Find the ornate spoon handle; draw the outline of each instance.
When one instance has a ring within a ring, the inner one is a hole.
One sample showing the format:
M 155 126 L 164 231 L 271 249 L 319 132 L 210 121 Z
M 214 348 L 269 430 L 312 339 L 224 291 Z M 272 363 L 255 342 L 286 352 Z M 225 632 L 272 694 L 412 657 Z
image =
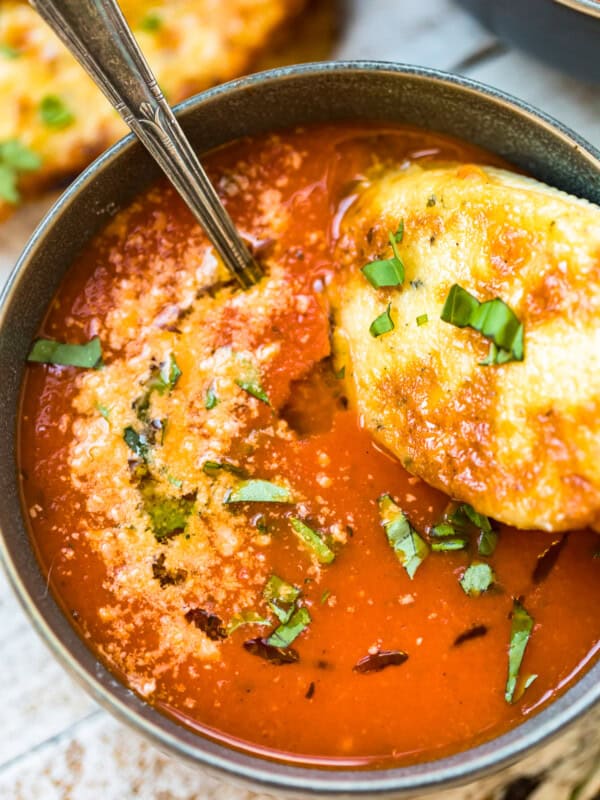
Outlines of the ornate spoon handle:
M 35 8 L 89 74 L 157 162 L 183 198 L 230 270 L 244 289 L 261 279 L 261 269 L 240 237 L 191 146 L 168 105 L 115 0 L 30 0 L 30 4 Z

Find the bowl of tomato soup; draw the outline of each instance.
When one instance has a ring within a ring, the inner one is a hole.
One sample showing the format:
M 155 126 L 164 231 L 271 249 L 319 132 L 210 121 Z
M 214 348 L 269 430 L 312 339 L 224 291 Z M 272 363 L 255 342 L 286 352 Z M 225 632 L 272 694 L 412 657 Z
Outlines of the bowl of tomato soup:
M 457 474 L 449 492 L 415 474 L 418 452 L 401 458 L 383 437 L 389 424 L 380 408 L 411 409 L 411 396 L 433 398 L 422 365 L 408 390 L 402 380 L 379 389 L 375 379 L 397 363 L 393 342 L 402 331 L 402 350 L 443 325 L 441 338 L 469 336 L 460 347 L 477 349 L 472 381 L 499 381 L 498 372 L 535 354 L 534 307 L 493 300 L 494 325 L 456 316 L 461 300 L 472 315 L 482 304 L 461 285 L 449 300 L 423 294 L 449 257 L 443 248 L 459 207 L 469 214 L 485 192 L 485 209 L 476 209 L 477 228 L 486 209 L 508 207 L 511 192 L 530 192 L 530 177 L 555 188 L 542 200 L 534 188 L 535 219 L 557 218 L 588 217 L 591 231 L 600 197 L 600 160 L 593 148 L 539 112 L 472 81 L 428 70 L 378 63 L 332 63 L 279 69 L 219 87 L 182 104 L 177 113 L 236 224 L 266 267 L 266 277 L 245 293 L 234 285 L 176 194 L 131 136 L 107 152 L 70 187 L 36 230 L 4 292 L 0 320 L 0 362 L 5 380 L 1 411 L 2 549 L 8 573 L 34 624 L 61 662 L 109 710 L 166 749 L 191 762 L 273 791 L 327 795 L 411 794 L 475 779 L 518 759 L 591 709 L 600 696 L 599 538 L 581 512 L 594 493 L 548 517 L 536 506 L 539 529 L 521 530 L 508 512 L 500 521 L 463 491 Z M 545 232 L 514 233 L 520 200 L 501 225 L 494 216 L 494 263 L 503 275 L 513 262 L 522 266 Z M 377 309 L 355 336 L 350 305 L 366 286 Z M 483 412 L 469 427 L 467 442 L 484 442 L 489 427 Z M 377 377 L 358 378 L 363 367 L 385 357 Z M 396 291 L 410 304 L 405 323 Z

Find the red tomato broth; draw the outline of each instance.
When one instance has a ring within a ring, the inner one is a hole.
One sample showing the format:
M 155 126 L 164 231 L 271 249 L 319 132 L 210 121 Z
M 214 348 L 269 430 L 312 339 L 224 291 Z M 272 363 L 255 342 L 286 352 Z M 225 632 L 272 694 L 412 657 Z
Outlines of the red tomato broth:
M 339 217 L 355 184 L 376 161 L 395 163 L 422 158 L 500 163 L 497 158 L 446 137 L 402 127 L 340 124 L 323 126 L 231 144 L 209 156 L 205 162 L 237 225 L 264 251 L 274 251 L 297 292 L 307 296 L 301 315 L 284 307 L 272 322 L 270 337 L 283 345 L 263 383 L 275 408 L 300 433 L 298 440 L 281 440 L 265 435 L 245 462 L 250 474 L 269 479 L 283 474 L 306 501 L 305 521 L 316 529 L 334 523 L 353 529 L 345 544 L 336 545 L 336 560 L 319 575 L 290 528 L 289 518 L 299 514 L 288 505 L 242 504 L 231 512 L 252 519 L 262 513 L 272 536 L 263 552 L 273 573 L 300 587 L 313 622 L 293 645 L 300 655 L 298 663 L 275 666 L 243 650 L 243 641 L 265 634 L 264 628 L 242 627 L 223 642 L 220 662 L 160 666 L 151 703 L 189 726 L 273 757 L 309 762 L 325 758 L 329 764 L 384 765 L 414 762 L 452 753 L 506 731 L 554 697 L 597 656 L 600 636 L 597 536 L 589 531 L 570 534 L 550 575 L 536 586 L 531 578 L 538 558 L 558 536 L 501 528 L 497 552 L 489 560 L 499 586 L 477 598 L 466 596 L 458 581 L 474 552 L 431 553 L 411 581 L 387 542 L 379 517 L 377 497 L 390 492 L 420 533 L 439 520 L 449 499 L 408 474 L 397 461 L 376 447 L 346 403 L 344 381 L 335 377 L 331 365 L 313 366 L 328 354 L 329 310 L 321 287 L 336 274 L 330 253 Z M 76 369 L 30 366 L 24 386 L 19 448 L 25 507 L 29 509 L 33 540 L 52 589 L 88 642 L 126 683 L 129 678 L 110 646 L 108 627 L 97 612 L 111 596 L 102 559 L 73 530 L 89 515 L 84 498 L 70 482 L 67 459 Z M 115 301 L 117 284 L 124 280 L 139 281 L 142 289 L 151 278 L 141 272 L 144 253 L 151 250 L 166 260 L 164 274 L 155 277 L 174 303 L 185 280 L 176 260 L 203 237 L 172 190 L 165 185 L 138 200 L 131 212 L 94 241 L 66 277 L 39 334 L 66 341 L 82 341 L 103 331 L 103 320 Z M 520 700 L 510 705 L 504 699 L 513 598 L 520 598 L 536 623 L 522 663 L 522 675 L 539 674 Z M 251 191 L 276 186 L 291 217 L 276 243 L 269 242 L 246 193 L 227 192 L 239 173 L 247 179 Z M 219 322 L 218 334 L 221 344 L 256 345 L 251 321 L 240 308 Z M 358 674 L 352 667 L 370 650 L 405 650 L 408 661 L 372 674 Z M 125 614 L 143 648 L 155 648 L 152 626 L 137 624 L 135 605 Z M 486 625 L 487 635 L 454 646 L 456 638 L 475 625 Z M 302 168 L 278 180 L 295 154 L 302 154 Z M 275 412 L 263 405 L 254 424 L 264 427 Z M 115 233 L 125 223 L 129 230 L 124 246 Z M 181 363 L 183 381 L 192 364 Z

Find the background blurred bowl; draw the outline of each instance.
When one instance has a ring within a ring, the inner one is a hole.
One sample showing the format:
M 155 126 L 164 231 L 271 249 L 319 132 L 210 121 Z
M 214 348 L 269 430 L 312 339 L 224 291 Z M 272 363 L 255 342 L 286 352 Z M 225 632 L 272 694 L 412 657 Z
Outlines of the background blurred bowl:
M 600 2 L 596 0 L 458 0 L 459 4 L 471 12 L 488 28 L 500 38 L 529 51 L 537 57 L 584 80 L 600 82 Z
M 587 711 L 600 699 L 600 662 L 550 706 L 505 735 L 460 754 L 424 764 L 377 771 L 326 770 L 268 761 L 230 748 L 192 732 L 159 713 L 114 678 L 87 647 L 47 589 L 46 579 L 40 570 L 21 509 L 16 463 L 16 435 L 20 388 L 28 349 L 63 275 L 83 247 L 130 200 L 158 177 L 157 168 L 139 144 L 129 136 L 97 160 L 63 195 L 34 233 L 0 299 L 0 370 L 3 386 L 0 403 L 0 506 L 1 551 L 10 579 L 31 619 L 56 656 L 102 705 L 166 750 L 240 782 L 298 796 L 407 796 L 475 779 L 515 761 L 556 734 Z M 600 153 L 553 120 L 515 100 L 469 80 L 431 70 L 372 62 L 332 62 L 273 70 L 227 84 L 197 96 L 178 107 L 178 115 L 195 148 L 201 153 L 236 138 L 315 121 L 363 119 L 410 123 L 460 137 L 493 151 L 541 180 L 600 204 Z

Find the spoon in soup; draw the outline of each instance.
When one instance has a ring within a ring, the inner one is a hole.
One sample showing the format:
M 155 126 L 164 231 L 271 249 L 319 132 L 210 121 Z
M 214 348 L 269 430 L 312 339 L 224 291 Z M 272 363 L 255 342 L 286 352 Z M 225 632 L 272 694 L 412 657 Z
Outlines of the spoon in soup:
M 48 24 L 87 72 L 162 169 L 199 222 L 229 270 L 243 288 L 248 288 L 260 280 L 262 270 L 239 234 L 169 106 L 118 5 L 114 0 L 29 0 L 31 4 Z

